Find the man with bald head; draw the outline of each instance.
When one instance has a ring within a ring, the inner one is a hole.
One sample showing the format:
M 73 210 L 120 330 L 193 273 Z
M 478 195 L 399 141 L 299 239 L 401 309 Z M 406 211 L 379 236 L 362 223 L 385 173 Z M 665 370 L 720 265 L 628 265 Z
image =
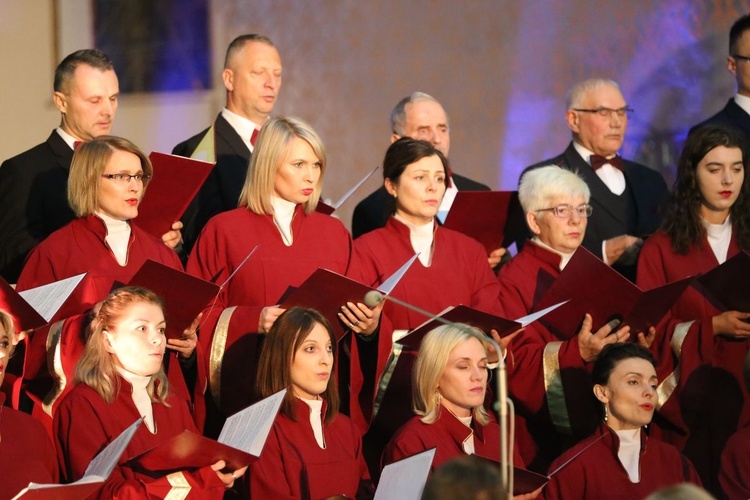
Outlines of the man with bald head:
M 26 256 L 32 248 L 50 234 L 75 218 L 67 202 L 67 178 L 73 155 L 75 142 L 87 140 L 110 133 L 118 106 L 119 84 L 112 62 L 103 52 L 95 49 L 78 50 L 64 58 L 55 70 L 53 102 L 61 114 L 60 124 L 44 143 L 5 161 L 0 168 L 0 275 L 10 283 L 16 282 Z
M 623 159 L 617 154 L 623 143 L 631 110 L 628 106 L 616 82 L 603 79 L 591 79 L 576 84 L 569 93 L 565 118 L 574 138 L 563 154 L 530 167 L 526 170 L 552 164 L 576 172 L 585 180 L 591 191 L 592 214 L 588 220 L 583 246 L 634 282 L 638 254 L 644 238 L 655 231 L 661 222 L 661 207 L 666 203 L 668 192 L 665 181 L 659 173 L 645 166 Z
M 282 81 L 282 67 L 279 54 L 272 41 L 263 35 L 249 34 L 237 37 L 230 44 L 227 50 L 222 78 L 226 91 L 226 106 L 220 113 L 212 126 L 174 148 L 173 154 L 214 162 L 215 166 L 183 218 L 185 226 L 183 233 L 186 254 L 191 249 L 206 222 L 216 214 L 236 208 L 245 178 L 258 131 L 268 118 L 276 102 Z
M 441 105 L 434 97 L 422 92 L 415 92 L 400 101 L 391 112 L 391 141 L 394 142 L 402 137 L 408 137 L 429 142 L 448 158 L 450 147 L 450 129 L 447 114 Z M 383 186 L 358 203 L 354 211 L 352 225 L 352 233 L 355 238 L 361 235 L 384 226 L 389 216 L 387 200 L 389 196 Z M 457 174 L 451 169 L 451 186 L 447 188 L 439 212 L 447 213 L 455 197 L 458 190 L 489 190 L 489 187 Z

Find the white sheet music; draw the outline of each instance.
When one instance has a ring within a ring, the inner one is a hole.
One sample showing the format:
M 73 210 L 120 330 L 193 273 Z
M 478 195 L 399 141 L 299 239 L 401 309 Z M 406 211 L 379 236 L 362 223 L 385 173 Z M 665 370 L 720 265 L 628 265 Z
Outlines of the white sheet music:
M 339 201 L 331 205 L 334 209 L 338 209 L 356 190 L 376 172 L 380 168 L 377 165 L 374 169 L 367 174 L 339 199 Z
M 68 298 L 84 277 L 86 272 L 72 277 L 34 288 L 19 292 L 19 295 L 31 305 L 46 321 L 50 321 L 54 315 Z
M 522 324 L 522 327 L 525 327 L 544 316 L 555 309 L 563 305 L 570 300 L 566 300 L 537 312 L 528 315 L 521 318 L 514 320 L 517 322 Z
M 420 500 L 435 453 L 435 447 L 424 452 L 388 465 L 383 468 L 379 484 L 375 494 L 374 500 L 389 499 L 397 498 L 401 500 Z
M 103 449 L 91 462 L 84 473 L 84 477 L 93 476 L 107 479 L 130 442 L 135 433 L 143 421 L 141 417 L 119 435 L 119 436 Z
M 102 483 L 107 480 L 143 420 L 139 419 L 127 428 L 98 454 L 91 461 L 82 478 L 72 483 L 64 485 L 31 483 L 11 500 L 20 500 L 28 493 L 36 490 L 57 489 L 76 490 L 76 494 L 80 494 L 82 498 L 86 498 L 98 488 L 94 486 L 84 488 L 80 485 Z M 70 490 L 66 493 L 70 496 Z
M 412 257 L 394 273 L 383 282 L 378 288 L 378 290 L 387 295 L 391 293 L 398 283 L 414 262 L 418 257 L 420 253 L 418 252 Z
M 286 391 L 285 389 L 256 403 L 228 418 L 225 422 L 217 442 L 219 442 L 253 455 L 260 456 L 262 450 L 280 406 Z

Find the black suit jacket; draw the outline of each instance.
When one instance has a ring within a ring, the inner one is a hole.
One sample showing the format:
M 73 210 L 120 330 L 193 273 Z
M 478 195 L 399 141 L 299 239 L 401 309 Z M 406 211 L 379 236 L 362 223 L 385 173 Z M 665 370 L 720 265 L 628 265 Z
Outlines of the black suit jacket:
M 629 224 L 626 215 L 616 207 L 610 206 L 606 200 L 611 197 L 611 192 L 591 167 L 578 153 L 571 142 L 563 154 L 556 157 L 531 166 L 524 170 L 521 177 L 529 170 L 543 166 L 554 164 L 579 174 L 587 184 L 591 192 L 590 203 L 594 210 L 588 222 L 583 242 L 583 246 L 602 259 L 602 245 L 605 240 L 624 234 L 645 238 L 657 230 L 661 224 L 662 210 L 668 198 L 668 189 L 662 176 L 657 172 L 643 165 L 623 159 L 623 171 L 627 185 L 632 192 L 636 210 L 636 221 L 634 225 Z M 613 267 L 631 280 L 635 280 L 635 265 L 623 266 L 616 263 Z
M 47 141 L 27 151 L 5 161 L 0 167 L 0 243 L 0 275 L 10 283 L 16 282 L 26 257 L 32 248 L 50 234 L 75 218 L 67 200 L 67 182 L 73 151 L 57 132 L 53 130 Z
M 188 254 L 208 220 L 219 213 L 237 208 L 240 194 L 244 185 L 251 155 L 249 148 L 227 121 L 219 114 L 215 122 L 215 142 L 216 164 L 181 220 L 185 226 L 182 231 L 184 244 L 184 255 Z M 190 157 L 210 129 L 207 129 L 174 147 L 172 153 L 179 156 Z
M 390 197 L 384 187 L 382 186 L 369 195 L 356 206 L 353 214 L 352 225 L 352 232 L 354 239 L 373 230 L 384 227 L 390 215 L 389 204 Z M 459 190 L 475 191 L 486 190 L 491 190 L 488 186 L 459 175 L 455 173 L 451 173 L 451 178 Z
M 746 145 L 750 145 L 750 117 L 731 97 L 723 109 L 713 116 L 691 128 L 689 134 L 701 127 L 708 125 L 718 125 L 733 129 L 741 133 L 745 139 Z

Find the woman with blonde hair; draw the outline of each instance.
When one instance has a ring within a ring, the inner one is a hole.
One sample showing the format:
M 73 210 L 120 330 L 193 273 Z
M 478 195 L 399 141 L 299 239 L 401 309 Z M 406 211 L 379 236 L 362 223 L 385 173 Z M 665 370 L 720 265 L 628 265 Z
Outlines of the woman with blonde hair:
M 61 334 L 56 336 L 58 342 L 48 345 L 44 336 L 31 337 L 27 343 L 25 376 L 40 380 L 50 376 L 46 373 L 36 373 L 28 367 L 45 367 L 48 354 L 58 359 L 50 393 L 30 394 L 35 403 L 35 414 L 46 424 L 51 425 L 49 418 L 54 412 L 61 396 L 69 390 L 65 381 L 72 380 L 74 367 L 83 349 L 88 316 L 83 314 L 109 294 L 115 283 L 128 283 L 146 261 L 152 260 L 182 272 L 183 268 L 176 253 L 157 238 L 140 229 L 133 221 L 137 218 L 140 204 L 153 174 L 153 166 L 145 153 L 128 139 L 112 136 L 99 136 L 78 146 L 74 154 L 68 178 L 68 202 L 78 218 L 53 233 L 31 251 L 18 281 L 17 290 L 22 291 L 81 274 L 86 273 L 84 280 L 67 301 L 66 310 L 80 314 L 68 318 L 59 327 Z M 202 422 L 202 383 L 199 375 L 184 377 L 181 368 L 193 370 L 197 364 L 194 353 L 198 340 L 192 330 L 180 339 L 170 339 L 167 346 L 174 351 L 167 359 L 170 382 L 189 400 L 191 395 L 185 380 L 196 379 L 193 401 L 196 406 L 196 421 Z M 33 386 L 47 388 L 47 383 Z
M 476 454 L 496 461 L 500 461 L 500 427 L 484 406 L 488 379 L 489 345 L 485 334 L 479 329 L 461 324 L 440 326 L 429 332 L 422 341 L 413 371 L 413 409 L 417 415 L 398 430 L 386 447 L 383 456 L 383 466 L 432 448 L 436 448 L 431 471 L 454 457 Z M 514 464 L 523 468 L 523 462 L 514 446 Z
M 320 138 L 310 125 L 297 118 L 279 117 L 266 122 L 259 133 L 237 209 L 222 213 L 212 218 L 202 231 L 188 262 L 188 272 L 203 279 L 225 284 L 216 302 L 206 309 L 199 342 L 210 352 L 208 371 L 213 402 L 223 416 L 234 413 L 252 402 L 255 383 L 255 368 L 261 346 L 262 333 L 268 332 L 276 319 L 284 311 L 276 305 L 290 286 L 298 286 L 319 267 L 343 274 L 348 270 L 352 238 L 339 220 L 315 211 L 320 195 L 327 165 L 326 150 Z M 354 333 L 366 335 L 374 331 L 377 324 L 374 314 L 364 304 L 351 304 L 339 317 Z
M 250 470 L 251 494 L 252 498 L 327 498 L 340 495 L 350 498 L 372 495 L 370 478 L 362 454 L 360 435 L 348 417 L 338 412 L 339 402 L 335 365 L 336 339 L 329 321 L 315 309 L 291 308 L 282 314 L 274 323 L 261 352 L 258 373 L 258 387 L 261 397 L 267 397 L 283 389 L 288 390 L 260 457 Z
M 59 461 L 65 481 L 80 480 L 91 461 L 103 447 L 117 437 L 140 417 L 143 421 L 99 493 L 99 498 L 144 498 L 152 495 L 160 497 L 187 490 L 190 498 L 222 498 L 225 489 L 233 486 L 235 478 L 244 473 L 245 468 L 229 473 L 220 472 L 226 467 L 223 460 L 192 472 L 178 471 L 162 477 L 135 469 L 127 462 L 186 430 L 198 433 L 185 400 L 171 394 L 161 365 L 166 346 L 165 330 L 166 326 L 161 299 L 149 290 L 136 287 L 125 287 L 112 292 L 101 304 L 90 326 L 90 336 L 83 354 L 76 368 L 76 385 L 62 401 L 54 421 Z

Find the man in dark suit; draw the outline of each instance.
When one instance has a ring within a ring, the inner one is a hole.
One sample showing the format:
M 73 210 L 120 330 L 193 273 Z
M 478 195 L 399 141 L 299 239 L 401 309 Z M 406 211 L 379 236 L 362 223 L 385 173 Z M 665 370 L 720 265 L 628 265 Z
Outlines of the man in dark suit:
M 579 174 L 590 187 L 593 212 L 588 221 L 583 246 L 634 282 L 638 254 L 644 238 L 655 231 L 661 223 L 661 208 L 668 198 L 667 184 L 659 173 L 645 166 L 621 158 L 617 154 L 622 145 L 627 126 L 628 116 L 632 111 L 627 105 L 615 81 L 601 79 L 590 79 L 575 85 L 570 92 L 567 105 L 566 120 L 574 138 L 563 154 L 527 168 L 524 172 L 541 166 L 555 164 Z
M 217 117 L 213 125 L 195 136 L 175 146 L 173 154 L 215 162 L 215 166 L 183 217 L 184 227 L 183 234 L 185 256 L 190 251 L 206 222 L 216 214 L 236 208 L 246 176 L 250 158 L 258 131 L 268 118 L 277 99 L 282 81 L 282 68 L 279 54 L 272 41 L 263 35 L 250 34 L 237 37 L 230 44 L 227 50 L 222 78 L 226 91 L 226 106 Z
M 67 179 L 76 141 L 85 141 L 110 132 L 118 104 L 119 84 L 111 60 L 100 50 L 80 50 L 66 57 L 55 70 L 53 101 L 61 113 L 60 126 L 54 130 L 45 142 L 4 162 L 0 167 L 0 266 L 0 274 L 7 282 L 16 283 L 26 256 L 32 248 L 50 234 L 75 218 L 67 202 Z
M 730 29 L 729 40 L 729 55 L 727 59 L 727 68 L 736 80 L 737 92 L 718 113 L 692 128 L 690 132 L 704 125 L 720 125 L 739 131 L 745 138 L 746 144 L 750 147 L 750 15 L 744 15 L 737 20 Z
M 400 101 L 391 112 L 392 143 L 402 137 L 409 137 L 429 142 L 447 157 L 450 149 L 450 131 L 448 117 L 440 103 L 434 97 L 422 92 L 415 92 Z M 378 228 L 384 227 L 389 216 L 387 200 L 389 196 L 383 186 L 369 195 L 356 206 L 353 214 L 352 231 L 354 238 Z M 451 170 L 450 176 L 451 186 L 447 189 L 438 213 L 447 213 L 458 190 L 490 190 L 487 186 L 460 175 Z M 505 249 L 497 249 L 490 254 L 489 259 L 491 266 L 495 267 L 505 253 Z

